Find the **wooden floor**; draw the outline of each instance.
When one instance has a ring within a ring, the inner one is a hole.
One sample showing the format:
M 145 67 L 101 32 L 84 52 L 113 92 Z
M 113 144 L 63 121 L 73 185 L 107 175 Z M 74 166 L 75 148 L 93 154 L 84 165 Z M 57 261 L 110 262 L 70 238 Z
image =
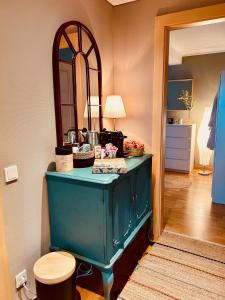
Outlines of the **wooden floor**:
M 189 188 L 177 189 L 166 189 L 164 195 L 164 206 L 166 229 L 179 233 L 188 235 L 198 239 L 210 241 L 218 243 L 225 244 L 225 205 L 217 204 L 213 204 L 211 197 L 212 175 L 208 176 L 203 176 L 199 175 L 197 170 L 193 170 L 192 174 L 173 173 L 186 179 L 187 178 L 191 181 L 191 185 Z

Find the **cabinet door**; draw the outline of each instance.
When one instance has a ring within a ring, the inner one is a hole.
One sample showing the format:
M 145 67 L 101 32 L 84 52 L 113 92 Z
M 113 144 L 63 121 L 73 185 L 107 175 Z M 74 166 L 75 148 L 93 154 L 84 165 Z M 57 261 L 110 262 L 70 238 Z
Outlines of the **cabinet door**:
M 149 161 L 150 162 L 146 163 L 139 168 L 137 170 L 135 174 L 135 191 L 134 195 L 135 199 L 135 218 L 136 224 L 140 222 L 143 217 L 150 211 L 151 205 L 151 162 Z
M 113 240 L 113 252 L 115 253 L 119 248 L 123 248 L 123 243 L 129 235 L 131 229 L 132 217 L 132 196 L 130 176 L 125 176 L 120 180 L 113 186 L 112 193 L 112 198 L 113 204 L 112 202 L 113 212 L 112 218 L 113 236 L 112 234 Z
M 80 181 L 57 178 L 54 176 L 48 177 L 48 187 L 51 236 L 51 247 L 67 250 L 84 257 L 101 262 L 105 262 L 104 239 L 105 232 L 104 221 L 104 197 L 102 189 L 93 184 L 86 184 Z

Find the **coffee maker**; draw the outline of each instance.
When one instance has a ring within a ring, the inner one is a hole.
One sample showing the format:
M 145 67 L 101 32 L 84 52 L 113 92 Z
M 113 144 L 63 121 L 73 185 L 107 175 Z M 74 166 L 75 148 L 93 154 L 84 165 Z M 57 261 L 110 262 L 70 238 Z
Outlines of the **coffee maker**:
M 121 131 L 108 131 L 108 130 L 104 128 L 100 134 L 100 142 L 102 147 L 105 147 L 106 144 L 111 143 L 118 148 L 118 150 L 116 156 L 116 157 L 120 158 L 124 157 L 124 149 L 123 151 L 124 139 L 128 137 L 126 135 L 125 137 Z

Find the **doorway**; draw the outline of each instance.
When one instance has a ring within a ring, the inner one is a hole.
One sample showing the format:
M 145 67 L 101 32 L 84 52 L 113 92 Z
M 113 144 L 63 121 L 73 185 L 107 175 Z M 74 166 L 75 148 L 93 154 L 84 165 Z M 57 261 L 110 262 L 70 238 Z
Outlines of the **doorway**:
M 165 156 L 164 207 L 164 217 L 167 230 L 186 235 L 202 240 L 225 244 L 225 224 L 223 220 L 225 213 L 225 204 L 218 204 L 218 197 L 212 197 L 214 159 L 215 141 L 214 135 L 210 133 L 210 126 L 216 125 L 216 117 L 213 123 L 209 121 L 214 114 L 215 108 L 212 114 L 212 108 L 217 106 L 221 72 L 225 69 L 225 22 L 219 23 L 181 29 L 171 31 L 169 37 L 169 54 L 166 108 L 167 115 L 166 120 Z
M 156 17 L 155 28 L 155 47 L 154 70 L 153 116 L 153 129 L 152 133 L 153 137 L 153 143 L 154 163 L 153 167 L 154 181 L 154 196 L 153 200 L 154 206 L 154 238 L 157 239 L 161 233 L 165 225 L 164 210 L 164 203 L 163 199 L 164 193 L 164 171 L 165 165 L 164 161 L 165 157 L 166 119 L 166 103 L 167 87 L 166 83 L 168 79 L 167 65 L 168 65 L 169 36 L 169 32 L 175 30 L 184 28 L 224 22 L 225 18 L 225 4 L 218 4 L 220 5 L 215 5 L 161 16 Z
M 3 221 L 3 217 L 2 198 L 0 194 L 0 299 L 11 300 L 11 288 L 9 270 L 8 262 L 6 245 L 5 240 L 5 231 Z

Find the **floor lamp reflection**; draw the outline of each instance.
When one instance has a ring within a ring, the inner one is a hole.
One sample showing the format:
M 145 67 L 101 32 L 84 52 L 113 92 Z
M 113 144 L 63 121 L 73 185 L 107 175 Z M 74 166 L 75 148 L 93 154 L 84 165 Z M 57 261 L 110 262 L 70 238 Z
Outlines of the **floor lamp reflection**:
M 211 108 L 209 107 L 205 107 L 204 114 L 201 122 L 199 128 L 197 137 L 197 141 L 199 150 L 199 157 L 202 168 L 199 172 L 200 175 L 208 175 L 212 173 L 212 172 L 206 169 L 207 166 L 209 166 L 210 160 L 212 153 L 212 151 L 211 150 L 207 148 L 207 144 L 209 137 L 210 131 L 208 126 L 211 114 Z

